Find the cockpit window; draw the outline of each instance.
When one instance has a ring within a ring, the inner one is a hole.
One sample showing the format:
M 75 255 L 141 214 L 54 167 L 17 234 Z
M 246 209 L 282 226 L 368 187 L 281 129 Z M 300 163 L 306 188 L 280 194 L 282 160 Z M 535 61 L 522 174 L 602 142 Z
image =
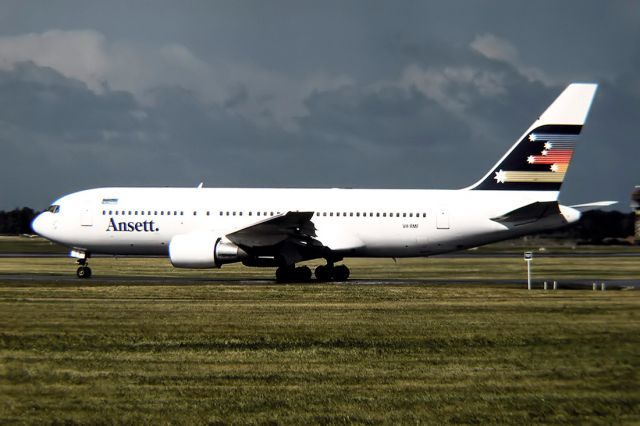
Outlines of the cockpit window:
M 54 214 L 58 213 L 60 210 L 60 206 L 58 205 L 51 205 L 46 211 L 50 212 Z

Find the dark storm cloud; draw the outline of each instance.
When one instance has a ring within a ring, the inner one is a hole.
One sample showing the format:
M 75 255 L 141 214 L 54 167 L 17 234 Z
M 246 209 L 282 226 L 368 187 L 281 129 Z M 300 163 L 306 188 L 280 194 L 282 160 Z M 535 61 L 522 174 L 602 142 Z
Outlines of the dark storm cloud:
M 487 1 L 476 2 L 406 3 L 371 2 L 301 3 L 174 2 L 94 3 L 79 2 L 0 4 L 0 180 L 0 208 L 28 205 L 40 208 L 57 195 L 87 187 L 113 185 L 195 185 L 203 179 L 208 186 L 236 186 L 463 187 L 480 178 L 570 81 L 597 81 L 602 83 L 562 195 L 563 201 L 582 202 L 597 199 L 620 199 L 624 208 L 632 185 L 639 184 L 634 161 L 638 154 L 635 125 L 640 121 L 640 52 L 640 8 L 631 2 L 541 2 L 521 4 Z M 149 14 L 150 5 L 160 13 Z

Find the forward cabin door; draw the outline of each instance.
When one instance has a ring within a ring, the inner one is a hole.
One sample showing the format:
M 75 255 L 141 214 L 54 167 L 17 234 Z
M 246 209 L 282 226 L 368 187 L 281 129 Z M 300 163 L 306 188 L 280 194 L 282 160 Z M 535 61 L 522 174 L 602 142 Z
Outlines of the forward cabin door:
M 93 211 L 90 203 L 86 203 L 82 205 L 80 221 L 81 226 L 85 227 L 89 227 L 93 226 Z

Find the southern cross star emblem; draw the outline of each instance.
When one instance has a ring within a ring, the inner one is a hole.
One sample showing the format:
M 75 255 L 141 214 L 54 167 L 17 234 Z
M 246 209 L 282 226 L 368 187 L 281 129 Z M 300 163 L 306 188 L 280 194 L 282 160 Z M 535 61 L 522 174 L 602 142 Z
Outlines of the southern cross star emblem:
M 546 142 L 544 145 L 544 149 L 546 150 L 550 150 L 552 147 L 552 143 L 550 142 Z
M 496 174 L 494 178 L 497 182 L 498 183 L 505 183 L 506 178 L 506 174 L 503 170 L 499 170 Z
M 533 133 L 531 134 L 530 134 L 528 138 L 530 142 L 531 140 L 532 142 L 537 140 L 537 136 Z
M 533 164 L 535 161 L 535 157 L 532 155 L 531 155 L 527 158 L 527 162 L 530 164 Z

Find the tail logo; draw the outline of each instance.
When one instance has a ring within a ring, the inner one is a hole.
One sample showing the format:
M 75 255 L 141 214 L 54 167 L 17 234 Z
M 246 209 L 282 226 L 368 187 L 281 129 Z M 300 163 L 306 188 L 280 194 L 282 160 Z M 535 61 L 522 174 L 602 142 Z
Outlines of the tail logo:
M 529 145 L 529 149 L 524 150 L 519 170 L 506 170 L 500 169 L 495 172 L 494 180 L 499 184 L 510 183 L 562 183 L 573 155 L 578 134 L 573 134 L 531 132 L 528 137 L 526 144 L 536 144 L 535 146 Z M 521 170 L 533 168 L 526 165 L 536 165 L 535 170 Z M 525 153 L 533 151 L 532 154 L 526 155 Z

